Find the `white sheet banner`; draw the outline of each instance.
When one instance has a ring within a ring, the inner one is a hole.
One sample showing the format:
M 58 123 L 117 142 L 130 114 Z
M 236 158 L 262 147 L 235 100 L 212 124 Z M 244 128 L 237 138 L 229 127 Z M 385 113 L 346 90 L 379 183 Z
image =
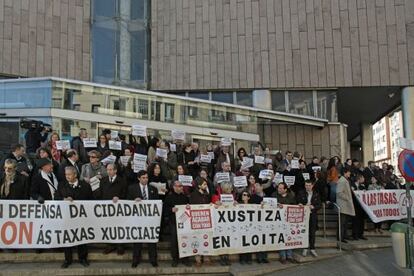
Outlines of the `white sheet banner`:
M 50 248 L 69 247 L 82 244 L 93 243 L 134 243 L 132 242 L 157 243 L 159 238 L 162 204 L 161 200 L 154 200 L 137 202 L 123 200 L 116 203 L 109 201 L 46 201 L 43 205 L 34 200 L 15 201 L 1 200 L 0 205 L 0 248 Z
M 407 208 L 408 202 L 405 190 L 372 190 L 370 191 L 354 191 L 355 195 L 363 209 L 374 223 L 390 220 L 399 220 L 407 218 Z M 414 191 L 411 191 L 411 196 L 414 197 Z M 414 212 L 414 208 L 412 208 L 412 212 Z
M 272 251 L 285 249 L 304 248 L 308 248 L 308 225 L 310 212 L 309 207 L 292 205 L 283 205 L 283 208 L 268 207 L 255 204 L 239 204 L 235 206 L 221 206 L 217 208 L 211 205 L 200 205 L 178 206 L 178 212 L 176 212 L 177 226 L 177 233 L 180 258 L 195 255 L 210 255 L 233 254 L 264 251 Z

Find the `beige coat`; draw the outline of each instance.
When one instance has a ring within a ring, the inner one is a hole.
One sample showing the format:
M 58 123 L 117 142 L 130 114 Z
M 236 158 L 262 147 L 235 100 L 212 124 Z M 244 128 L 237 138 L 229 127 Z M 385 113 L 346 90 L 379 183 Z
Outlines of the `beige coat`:
M 352 198 L 352 194 L 349 182 L 348 181 L 343 175 L 339 180 L 337 186 L 336 194 L 337 198 L 337 204 L 339 205 L 340 209 L 340 213 L 349 215 L 351 216 L 355 216 L 355 211 Z

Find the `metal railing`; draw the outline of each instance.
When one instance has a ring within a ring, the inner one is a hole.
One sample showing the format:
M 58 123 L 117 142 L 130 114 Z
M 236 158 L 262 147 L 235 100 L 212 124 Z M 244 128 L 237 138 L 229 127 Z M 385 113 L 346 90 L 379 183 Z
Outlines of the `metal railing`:
M 331 202 L 336 208 L 338 211 L 338 238 L 338 243 L 339 251 L 342 251 L 342 240 L 341 225 L 341 221 L 340 212 L 341 208 L 336 203 L 332 202 Z M 323 206 L 322 211 L 323 209 L 323 235 L 326 240 L 326 204 L 324 203 L 321 205 Z

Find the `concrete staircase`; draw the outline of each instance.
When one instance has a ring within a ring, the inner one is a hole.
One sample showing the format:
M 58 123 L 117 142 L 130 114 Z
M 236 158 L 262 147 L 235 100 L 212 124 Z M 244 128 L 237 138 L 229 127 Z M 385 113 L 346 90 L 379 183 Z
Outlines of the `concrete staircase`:
M 342 251 L 338 251 L 338 244 L 336 240 L 337 215 L 334 210 L 326 209 L 326 231 L 323 231 L 323 218 L 322 211 L 319 217 L 319 229 L 317 233 L 316 244 L 318 254 L 317 258 L 310 256 L 302 257 L 302 250 L 294 250 L 294 258 L 297 263 L 282 265 L 279 261 L 279 256 L 277 252 L 269 252 L 268 256 L 270 264 L 256 264 L 255 259 L 255 254 L 253 254 L 253 265 L 242 265 L 238 263 L 238 255 L 230 255 L 232 266 L 221 266 L 218 261 L 219 257 L 212 257 L 212 264 L 199 267 L 187 267 L 180 263 L 177 267 L 171 267 L 171 260 L 169 249 L 168 235 L 158 245 L 158 255 L 159 267 L 153 268 L 148 262 L 148 254 L 144 251 L 142 263 L 136 268 L 131 268 L 132 252 L 131 246 L 127 245 L 125 254 L 120 256 L 115 253 L 105 255 L 102 253 L 105 245 L 97 244 L 89 245 L 89 253 L 90 267 L 85 268 L 76 262 L 67 269 L 61 269 L 60 266 L 64 259 L 62 250 L 46 250 L 39 254 L 35 250 L 4 251 L 0 252 L 0 275 L 12 276 L 17 275 L 98 275 L 198 275 L 202 274 L 209 275 L 238 275 L 242 276 L 261 275 L 289 268 L 303 263 L 319 261 L 323 259 L 335 257 L 342 254 L 352 253 L 353 250 L 360 250 L 392 246 L 389 232 L 385 231 L 381 234 L 366 231 L 367 240 L 351 241 L 346 244 L 342 243 Z M 75 252 L 74 260 L 78 259 Z

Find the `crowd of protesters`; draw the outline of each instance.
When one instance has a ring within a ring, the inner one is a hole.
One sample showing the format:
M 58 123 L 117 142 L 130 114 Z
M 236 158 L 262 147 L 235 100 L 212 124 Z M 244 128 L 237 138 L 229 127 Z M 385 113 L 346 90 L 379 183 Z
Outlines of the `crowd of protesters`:
M 366 239 L 364 235 L 365 214 L 351 190 L 396 189 L 402 188 L 399 180 L 394 173 L 393 167 L 384 163 L 380 169 L 371 161 L 365 169 L 358 160 L 347 159 L 343 164 L 337 155 L 329 159 L 325 157 L 312 157 L 308 165 L 301 152 L 273 152 L 259 143 L 253 147 L 251 155 L 245 148 L 233 149 L 229 146 L 217 145 L 208 145 L 201 149 L 197 143 L 186 143 L 177 140 L 172 143 L 155 137 L 118 136 L 114 138 L 110 130 L 104 130 L 99 136 L 96 148 L 85 148 L 83 140 L 88 137 L 87 129 L 81 129 L 79 135 L 71 140 L 71 149 L 59 150 L 55 143 L 61 139 L 57 133 L 49 133 L 48 139 L 43 142 L 39 140 L 37 145 L 31 144 L 27 155 L 23 144 L 12 145 L 10 152 L 3 157 L 0 166 L 0 198 L 4 200 L 32 199 L 42 203 L 46 200 L 112 200 L 116 202 L 121 199 L 136 200 L 136 201 L 158 199 L 163 200 L 163 214 L 161 229 L 162 234 L 170 233 L 172 264 L 175 268 L 181 260 L 186 265 L 192 265 L 188 257 L 180 260 L 178 254 L 175 213 L 177 205 L 196 204 L 214 204 L 220 207 L 220 194 L 232 194 L 237 204 L 262 204 L 263 197 L 276 197 L 278 204 L 297 204 L 310 206 L 311 212 L 309 227 L 309 248 L 302 251 L 305 257 L 309 251 L 316 258 L 315 243 L 315 234 L 318 228 L 317 212 L 325 203 L 330 209 L 335 202 L 340 206 L 341 218 L 341 242 L 348 242 L 347 224 L 352 222 L 352 239 Z M 134 171 L 134 153 L 147 155 L 147 170 Z M 89 266 L 87 245 L 77 246 L 80 263 L 85 266 Z M 142 244 L 136 243 L 133 247 L 132 267 L 136 267 L 140 263 Z M 154 267 L 158 266 L 156 244 L 148 244 L 149 260 Z M 244 188 L 234 187 L 232 179 L 236 176 L 246 176 L 248 185 Z M 103 254 L 108 254 L 115 250 L 119 254 L 124 254 L 126 248 L 121 245 L 107 245 Z M 294 262 L 292 250 L 281 250 L 280 261 L 284 264 L 289 261 Z M 72 263 L 72 248 L 66 248 L 65 253 L 65 261 L 61 267 L 66 268 Z M 191 175 L 193 179 L 192 186 L 184 186 L 179 180 L 181 175 Z M 252 264 L 252 253 L 240 254 L 240 264 Z M 208 256 L 196 256 L 195 262 L 196 267 L 211 262 Z M 257 252 L 256 257 L 257 263 L 268 263 L 267 252 Z M 110 150 L 109 143 L 110 139 L 122 142 L 122 150 Z M 276 176 L 295 176 L 294 184 L 285 182 Z M 222 255 L 219 260 L 221 265 L 229 265 L 229 255 Z M 259 178 L 261 170 L 271 170 L 272 174 L 265 179 Z M 208 155 L 212 157 L 210 162 L 202 162 L 200 155 Z M 167 155 L 162 157 L 157 155 L 157 149 L 167 150 Z M 108 164 L 101 162 L 111 155 L 116 157 Z M 218 174 L 228 174 L 228 179 L 222 182 Z M 92 184 L 99 179 L 99 188 L 92 190 Z M 251 166 L 246 166 L 246 158 L 254 159 Z M 375 224 L 375 231 L 381 232 L 382 224 Z

